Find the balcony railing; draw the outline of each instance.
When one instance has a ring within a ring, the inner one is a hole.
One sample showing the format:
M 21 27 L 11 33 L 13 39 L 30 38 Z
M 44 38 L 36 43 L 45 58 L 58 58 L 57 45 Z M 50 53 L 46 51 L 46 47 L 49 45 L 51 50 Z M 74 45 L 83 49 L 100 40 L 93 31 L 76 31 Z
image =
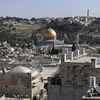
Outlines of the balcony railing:
M 73 52 L 67 53 L 66 56 L 65 60 L 69 60 L 68 59 L 72 60 L 81 59 L 79 58 L 83 57 L 87 55 L 85 52 L 85 48 L 81 48 L 83 49 L 76 50 Z

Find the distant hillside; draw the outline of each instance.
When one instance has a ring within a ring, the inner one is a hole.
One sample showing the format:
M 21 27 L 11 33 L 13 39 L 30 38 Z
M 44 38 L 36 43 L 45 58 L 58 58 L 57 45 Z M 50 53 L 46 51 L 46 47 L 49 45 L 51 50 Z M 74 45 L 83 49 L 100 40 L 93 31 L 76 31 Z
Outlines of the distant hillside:
M 74 17 L 56 18 L 48 18 L 50 17 L 44 18 L 33 18 L 29 20 L 29 19 L 14 17 L 0 17 L 0 41 L 5 41 L 5 40 L 9 43 L 13 45 L 16 45 L 14 44 L 19 43 L 21 45 L 31 42 L 33 42 L 36 38 L 36 40 L 39 39 L 39 40 L 42 39 L 44 31 L 49 28 L 53 28 L 56 32 L 57 34 L 57 38 L 61 40 L 65 39 L 64 40 L 65 43 L 74 43 L 76 40 L 77 34 L 79 34 L 79 42 L 82 43 L 86 43 L 90 45 L 96 45 L 100 44 L 100 37 L 98 33 L 100 33 L 100 18 L 98 18 L 90 17 L 89 20 L 88 24 L 86 24 L 86 17 L 84 16 L 82 17 Z

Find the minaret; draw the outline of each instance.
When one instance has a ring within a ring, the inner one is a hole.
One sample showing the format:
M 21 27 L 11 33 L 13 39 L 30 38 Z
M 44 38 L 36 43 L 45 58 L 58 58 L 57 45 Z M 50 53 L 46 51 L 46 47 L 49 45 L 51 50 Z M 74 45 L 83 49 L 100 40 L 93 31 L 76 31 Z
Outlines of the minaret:
M 89 8 L 87 11 L 87 19 L 89 16 Z
M 86 27 L 88 25 L 89 19 L 89 9 L 87 10 L 86 21 Z

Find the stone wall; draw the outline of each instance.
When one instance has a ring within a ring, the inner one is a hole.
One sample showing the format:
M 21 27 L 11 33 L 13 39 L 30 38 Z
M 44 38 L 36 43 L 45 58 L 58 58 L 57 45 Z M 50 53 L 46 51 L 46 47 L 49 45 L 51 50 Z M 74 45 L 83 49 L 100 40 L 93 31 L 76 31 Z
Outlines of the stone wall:
M 61 95 L 63 99 L 64 100 L 81 100 L 81 97 L 86 93 L 89 88 L 89 80 L 90 76 L 96 75 L 95 74 L 95 69 L 94 71 L 95 67 L 95 63 L 94 59 L 93 62 L 91 59 L 91 63 L 84 63 L 68 62 L 64 62 L 61 67 L 61 75 L 62 75 L 61 79 L 62 87 L 61 91 Z M 66 99 L 66 96 L 68 98 Z
M 48 81 L 49 79 L 48 83 L 49 81 L 48 86 L 48 91 L 49 89 L 48 93 L 48 96 L 49 100 L 61 100 L 61 85 L 51 85 L 51 78 L 49 76 Z
M 27 95 L 30 97 L 31 97 L 31 75 L 29 74 L 23 74 L 17 73 L 19 74 L 11 73 L 6 73 L 5 75 L 1 74 L 3 75 L 0 75 L 0 94 L 5 94 L 9 96 L 18 95 L 22 94 Z
M 89 82 L 90 76 L 97 76 L 98 81 L 100 81 L 99 75 L 100 69 L 98 70 L 96 70 L 96 61 L 95 59 L 91 59 L 91 60 L 90 64 L 89 62 L 64 62 L 62 63 L 60 68 L 61 80 L 61 85 L 59 86 L 52 86 L 50 83 L 50 79 L 49 82 L 48 86 L 49 92 L 48 91 L 49 96 L 49 100 L 81 100 L 82 96 L 86 93 L 89 88 Z M 56 93 L 60 94 L 60 96 L 56 96 Z M 50 88 L 51 87 L 53 88 Z M 51 93 L 52 92 L 54 93 Z

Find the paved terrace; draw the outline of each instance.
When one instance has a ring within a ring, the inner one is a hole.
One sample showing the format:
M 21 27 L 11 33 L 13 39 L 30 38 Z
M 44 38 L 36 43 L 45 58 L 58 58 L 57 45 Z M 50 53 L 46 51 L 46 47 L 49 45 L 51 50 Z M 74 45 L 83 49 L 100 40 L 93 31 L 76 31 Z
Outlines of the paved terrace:
M 46 78 L 51 77 L 57 72 L 58 68 L 59 67 L 42 67 L 43 69 L 44 75 L 44 79 L 48 79 Z

